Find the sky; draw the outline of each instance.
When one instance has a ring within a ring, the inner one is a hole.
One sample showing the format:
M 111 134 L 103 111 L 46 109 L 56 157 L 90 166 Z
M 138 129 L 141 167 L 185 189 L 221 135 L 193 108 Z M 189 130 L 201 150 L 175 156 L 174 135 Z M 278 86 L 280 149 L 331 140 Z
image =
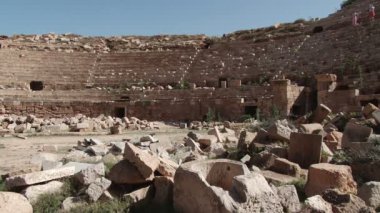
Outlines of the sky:
M 229 33 L 239 30 L 270 26 L 279 23 L 292 22 L 299 18 L 309 19 L 318 17 L 323 18 L 339 9 L 342 0 L 1 0 L 0 25 L 0 34 L 4 35 L 23 34 L 42 34 L 51 32 L 58 33 L 72 33 L 91 36 L 134 35 L 181 34 L 205 34 L 211 36 L 219 36 L 225 33 Z

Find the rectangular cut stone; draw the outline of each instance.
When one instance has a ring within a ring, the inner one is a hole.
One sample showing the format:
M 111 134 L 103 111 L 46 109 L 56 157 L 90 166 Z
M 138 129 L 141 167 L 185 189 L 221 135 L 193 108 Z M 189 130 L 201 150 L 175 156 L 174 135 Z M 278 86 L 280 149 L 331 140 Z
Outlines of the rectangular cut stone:
M 373 129 L 369 127 L 357 124 L 353 122 L 349 122 L 346 126 L 343 134 L 342 143 L 342 148 L 349 147 L 351 143 L 356 142 L 367 142 L 368 139 L 373 132 Z
M 292 133 L 290 137 L 289 154 L 289 160 L 298 164 L 302 167 L 304 168 L 308 168 L 311 164 L 319 163 L 320 162 L 322 146 L 322 139 L 323 141 L 322 135 L 311 134 L 293 133 Z
M 376 110 L 372 112 L 372 116 L 376 121 L 379 125 L 380 123 L 380 110 Z
M 21 175 L 20 175 L 7 178 L 5 182 L 7 188 L 9 189 L 15 187 L 22 186 L 26 186 L 44 182 L 61 178 L 71 176 L 75 174 L 75 167 L 66 167 L 62 168 L 48 170 Z
M 316 109 L 312 115 L 312 122 L 315 123 L 322 123 L 332 111 L 331 109 L 326 106 L 322 104 L 320 104 Z
M 152 176 L 154 172 L 158 167 L 160 163 L 159 159 L 151 154 L 142 150 L 130 143 L 126 143 L 125 145 L 124 158 L 134 165 L 139 171 L 144 178 L 148 178 Z

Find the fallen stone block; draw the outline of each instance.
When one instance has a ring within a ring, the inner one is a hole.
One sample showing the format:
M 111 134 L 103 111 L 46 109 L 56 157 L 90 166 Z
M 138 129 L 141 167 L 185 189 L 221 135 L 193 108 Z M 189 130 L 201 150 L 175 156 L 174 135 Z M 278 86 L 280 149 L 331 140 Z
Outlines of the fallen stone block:
M 311 121 L 314 123 L 322 123 L 332 111 L 332 110 L 325 105 L 321 104 L 320 104 L 313 113 L 311 117 Z
M 111 142 L 112 147 L 111 150 L 113 153 L 118 154 L 124 154 L 125 146 L 125 142 Z
M 146 152 L 138 148 L 132 144 L 130 143 L 126 143 L 124 154 L 124 158 L 126 159 L 136 167 L 144 178 L 150 178 L 158 167 L 160 163 L 159 159 L 148 152 Z
M 67 177 L 71 176 L 75 174 L 75 167 L 61 167 L 63 168 L 54 169 L 43 171 L 37 172 L 21 175 L 10 177 L 5 180 L 5 184 L 8 189 L 21 186 L 26 186 L 40 183 L 65 177 Z
M 350 143 L 355 142 L 367 142 L 368 139 L 373 132 L 373 130 L 372 128 L 360 125 L 357 124 L 353 122 L 349 122 L 346 126 L 344 132 L 342 140 L 342 147 L 344 148 L 348 148 L 350 147 Z
M 372 112 L 371 117 L 373 117 L 378 124 L 380 124 L 380 110 L 376 110 Z
M 303 133 L 308 134 L 322 134 L 324 132 L 323 127 L 320 123 L 314 123 L 310 124 L 304 124 L 300 125 L 300 128 Z
M 296 133 L 292 133 L 289 148 L 289 160 L 298 164 L 303 168 L 307 168 L 312 164 L 319 163 L 321 158 L 322 140 L 322 136 L 320 135 L 308 134 Z
M 33 213 L 33 208 L 29 201 L 23 196 L 20 194 L 12 192 L 0 192 L 0 212 L 5 213 Z
M 140 138 L 140 142 L 146 142 L 157 143 L 160 141 L 156 138 L 155 138 L 151 135 L 146 135 L 148 136 L 144 136 Z
M 167 177 L 155 177 L 154 182 L 155 193 L 154 195 L 153 202 L 161 206 L 171 205 L 173 201 L 173 192 L 174 182 L 173 178 Z
M 364 184 L 359 188 L 358 192 L 358 196 L 362 199 L 364 200 L 367 205 L 372 207 L 376 209 L 380 208 L 380 182 L 371 181 Z
M 60 192 L 64 183 L 57 181 L 52 181 L 45 184 L 29 186 L 21 193 L 32 203 L 36 202 L 38 200 L 39 196 L 47 194 L 52 194 Z
M 86 151 L 87 152 L 96 156 L 102 156 L 106 155 L 109 151 L 109 148 L 107 146 L 103 145 L 94 145 L 89 147 L 88 147 Z
M 298 178 L 291 176 L 278 173 L 268 170 L 264 170 L 266 171 L 261 171 L 261 173 L 265 178 L 268 182 L 277 185 L 285 185 L 290 184 L 294 182 L 299 180 Z
M 46 160 L 42 162 L 42 170 L 45 171 L 47 170 L 59 168 L 63 166 L 63 163 L 62 162 L 50 161 Z
M 295 163 L 291 162 L 286 159 L 282 158 L 276 158 L 274 161 L 274 165 L 270 168 L 272 171 L 287 175 L 288 175 L 299 178 L 301 174 L 301 169 L 299 165 Z
M 378 110 L 380 109 L 371 103 L 368 103 L 363 109 L 363 114 L 366 118 L 370 118 L 373 112 Z
M 303 210 L 303 212 L 318 212 L 329 213 L 333 213 L 332 206 L 331 204 L 327 202 L 319 195 L 315 195 L 315 196 L 307 198 L 305 201 L 305 207 Z
M 108 175 L 108 178 L 113 182 L 117 184 L 137 184 L 146 183 L 152 181 L 154 177 L 153 175 L 147 178 L 144 178 L 140 173 L 136 167 L 127 160 L 123 160 L 118 163 L 112 167 Z
M 92 202 L 96 202 L 102 195 L 110 186 L 111 185 L 111 181 L 103 177 L 101 178 L 99 178 L 94 182 L 90 184 L 86 191 L 86 193 L 88 196 L 90 201 Z
M 185 146 L 191 147 L 192 150 L 201 154 L 203 154 L 203 152 L 200 147 L 199 143 L 196 142 L 192 139 L 188 137 L 186 137 L 185 139 L 184 137 Z
M 175 173 L 179 166 L 178 164 L 171 160 L 159 157 L 160 162 L 159 165 L 157 169 L 157 172 L 166 177 L 174 177 Z
M 90 166 L 87 168 L 76 174 L 75 175 L 76 180 L 78 180 L 81 184 L 86 185 L 88 185 L 95 182 L 96 180 L 105 175 L 105 167 L 103 163 L 101 163 L 94 165 Z
M 34 155 L 31 160 L 30 163 L 39 167 L 41 171 L 43 163 L 45 161 L 57 162 L 61 160 L 62 159 L 59 155 L 51 153 L 39 153 L 35 155 Z
M 351 213 L 362 212 L 371 212 L 375 213 L 374 209 L 370 208 L 367 207 L 365 202 L 357 196 L 350 194 L 343 193 L 336 189 L 326 189 L 328 190 L 324 191 L 322 196 L 324 200 L 332 204 L 332 208 L 334 213 L 348 213 L 353 212 Z
M 272 187 L 273 191 L 276 193 L 279 198 L 285 212 L 299 212 L 301 209 L 301 204 L 298 196 L 297 191 L 294 185 L 284 185 L 282 186 L 276 187 Z
M 290 141 L 290 136 L 293 131 L 288 127 L 283 125 L 279 122 L 277 122 L 270 127 L 269 126 L 268 133 L 268 137 L 273 140 L 286 141 Z
M 260 168 L 265 170 L 268 169 L 273 166 L 276 158 L 278 158 L 277 156 L 273 154 L 268 152 L 269 151 L 263 151 L 256 155 L 253 155 L 250 160 L 248 165 L 254 165 L 259 167 Z
M 253 173 L 246 175 L 242 175 L 234 177 L 233 184 L 233 190 L 237 195 L 237 200 L 240 205 L 238 213 L 239 212 L 283 212 L 283 208 L 277 194 L 274 193 L 269 185 L 265 179 L 261 174 L 257 173 Z
M 174 178 L 173 202 L 175 210 L 179 212 L 230 212 L 238 210 L 238 206 L 231 196 L 229 195 L 228 190 L 232 190 L 234 177 L 240 175 L 248 174 L 250 173 L 247 167 L 241 163 L 229 160 L 211 160 L 207 161 L 192 161 L 188 163 L 182 164 L 182 166 L 178 168 Z
M 349 166 L 328 164 L 326 163 L 322 163 L 320 164 L 315 164 L 310 166 L 308 174 L 308 178 L 307 183 L 305 187 L 305 192 L 307 196 L 311 196 L 318 195 L 322 194 L 326 189 L 333 188 L 339 189 L 341 192 L 348 193 L 357 194 L 357 185 L 353 178 L 351 169 Z
M 132 192 L 123 196 L 123 199 L 133 204 L 140 202 L 143 202 L 144 200 L 151 199 L 153 195 L 153 188 L 152 186 L 148 186 L 148 187 L 143 188 Z

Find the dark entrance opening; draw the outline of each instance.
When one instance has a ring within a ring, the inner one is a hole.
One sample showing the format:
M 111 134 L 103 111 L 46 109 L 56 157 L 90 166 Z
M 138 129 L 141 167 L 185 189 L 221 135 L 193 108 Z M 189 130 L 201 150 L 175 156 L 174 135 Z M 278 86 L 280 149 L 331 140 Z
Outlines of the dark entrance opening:
M 376 106 L 378 106 L 378 100 L 377 99 L 374 99 L 370 100 L 366 100 L 360 101 L 361 106 L 365 106 L 370 103 Z
M 290 112 L 290 116 L 296 118 L 302 115 L 303 114 L 302 111 L 302 107 L 298 105 L 293 105 Z
M 244 113 L 245 111 L 245 115 L 249 115 L 254 118 L 256 118 L 257 112 L 257 106 L 245 106 Z
M 39 91 L 43 90 L 44 86 L 42 81 L 31 81 L 30 84 L 30 89 L 33 91 Z
M 324 29 L 323 26 L 316 26 L 315 28 L 314 26 L 313 33 L 319 33 L 323 32 Z
M 228 87 L 227 82 L 227 78 L 219 78 L 219 88 L 223 87 L 222 86 L 222 82 L 225 81 L 226 83 L 226 87 Z
M 126 109 L 121 107 L 117 107 L 116 109 L 115 107 L 115 117 L 122 118 L 126 116 Z

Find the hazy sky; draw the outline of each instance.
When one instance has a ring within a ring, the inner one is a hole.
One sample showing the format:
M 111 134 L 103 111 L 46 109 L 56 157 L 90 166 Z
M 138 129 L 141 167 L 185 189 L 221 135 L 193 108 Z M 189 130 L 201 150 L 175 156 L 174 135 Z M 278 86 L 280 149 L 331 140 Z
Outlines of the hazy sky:
M 0 25 L 0 34 L 10 35 L 15 34 L 39 34 L 51 32 L 60 33 L 75 33 L 85 35 L 145 35 L 168 34 L 196 34 L 219 35 L 243 29 L 248 29 L 272 25 L 276 23 L 291 22 L 299 18 L 325 17 L 339 9 L 342 0 L 58 0 L 1 0 Z

